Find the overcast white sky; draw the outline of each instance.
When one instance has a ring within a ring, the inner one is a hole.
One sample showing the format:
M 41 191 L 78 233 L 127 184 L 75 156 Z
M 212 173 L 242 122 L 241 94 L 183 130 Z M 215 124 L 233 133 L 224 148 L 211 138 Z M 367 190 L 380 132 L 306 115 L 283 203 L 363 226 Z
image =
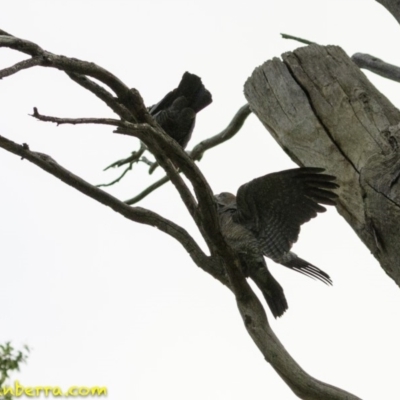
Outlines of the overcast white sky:
M 263 358 L 245 331 L 231 292 L 197 268 L 177 242 L 153 229 L 135 224 L 86 197 L 26 161 L 0 150 L 0 183 L 2 188 L 0 214 L 0 250 L 1 284 L 0 343 L 11 339 L 15 345 L 27 344 L 33 349 L 28 362 L 16 376 L 25 386 L 108 386 L 110 399 L 222 400 L 265 399 L 291 400 L 297 398 Z M 12 34 L 30 40 L 55 53 L 98 63 L 140 91 L 148 106 L 156 102 L 177 85 L 185 70 L 200 75 L 215 101 L 199 115 L 190 147 L 224 128 L 244 101 L 243 84 L 256 66 L 301 44 L 281 39 L 281 31 L 324 44 L 340 44 L 348 54 L 367 52 L 400 66 L 400 54 L 394 50 L 400 38 L 400 27 L 391 15 L 374 0 L 277 0 L 236 2 L 220 1 L 3 1 L 1 7 L 0 28 Z M 267 261 L 270 268 L 285 290 L 290 310 L 276 321 L 268 311 L 273 329 L 299 364 L 316 378 L 338 386 L 368 400 L 399 398 L 400 338 L 400 291 L 336 211 L 331 210 L 304 226 L 294 251 L 330 274 L 335 284 L 331 288 Z M 39 122 L 28 116 L 35 105 L 44 114 L 68 117 L 113 116 L 105 106 L 59 71 L 36 68 L 0 81 L 0 134 L 48 154 L 64 166 L 94 184 L 114 179 L 118 171 L 102 172 L 103 167 L 137 149 L 137 140 L 112 134 L 110 127 L 56 126 Z M 199 165 L 215 192 L 236 190 L 240 185 L 257 176 L 295 166 L 258 121 L 251 115 L 240 133 L 228 143 L 207 153 Z M 172 187 L 168 184 L 139 204 L 178 222 L 198 238 L 198 233 Z M 161 171 L 149 177 L 145 166 L 139 166 L 119 184 L 108 190 L 121 199 L 129 198 L 161 176 Z M 399 84 L 366 74 L 395 105 L 400 105 Z M 1 48 L 0 67 L 9 66 L 25 57 Z

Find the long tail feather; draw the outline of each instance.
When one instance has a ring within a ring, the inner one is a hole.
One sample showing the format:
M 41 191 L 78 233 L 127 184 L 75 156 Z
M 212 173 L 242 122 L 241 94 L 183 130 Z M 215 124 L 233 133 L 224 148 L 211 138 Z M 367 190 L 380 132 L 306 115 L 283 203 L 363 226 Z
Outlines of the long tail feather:
M 290 253 L 291 256 L 293 256 L 290 260 L 283 262 L 279 262 L 283 265 L 293 270 L 311 278 L 319 280 L 324 283 L 328 285 L 332 285 L 333 283 L 329 275 L 317 267 L 306 261 L 300 258 L 296 255 L 294 253 Z

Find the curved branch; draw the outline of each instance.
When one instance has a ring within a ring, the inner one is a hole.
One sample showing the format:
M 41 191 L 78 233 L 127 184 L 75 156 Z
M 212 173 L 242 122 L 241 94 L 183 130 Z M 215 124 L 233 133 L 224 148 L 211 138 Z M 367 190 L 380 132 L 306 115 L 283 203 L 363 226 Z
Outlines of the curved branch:
M 131 111 L 136 119 L 141 122 L 145 122 L 153 125 L 154 121 L 149 114 L 138 91 L 134 89 L 130 89 L 117 77 L 105 69 L 93 63 L 88 62 L 55 54 L 44 50 L 39 46 L 32 42 L 11 36 L 0 35 L 0 47 L 6 47 L 29 55 L 33 57 L 37 57 L 41 61 L 39 65 L 43 67 L 49 67 L 58 69 L 68 73 L 74 73 L 86 75 L 97 79 L 109 87 L 117 96 L 127 109 Z
M 192 150 L 188 152 L 189 156 L 194 160 L 200 161 L 206 151 L 230 139 L 240 130 L 248 116 L 250 115 L 251 111 L 247 103 L 240 108 L 226 128 L 218 134 L 203 141 L 196 145 Z M 167 175 L 153 183 L 137 195 L 127 200 L 126 203 L 131 205 L 138 202 L 170 180 Z M 129 157 L 112 164 L 110 166 L 118 166 L 118 167 L 130 162 L 131 157 Z M 159 164 L 153 163 L 151 165 L 151 173 L 154 169 L 154 166 Z
M 158 163 L 156 162 L 150 162 L 151 163 L 148 163 L 149 167 L 149 171 L 148 172 L 150 176 L 154 171 L 155 171 L 158 166 Z
M 188 153 L 192 159 L 196 161 L 200 161 L 206 151 L 221 144 L 230 139 L 240 130 L 248 116 L 252 113 L 247 103 L 237 111 L 237 112 L 229 124 L 224 130 L 217 134 L 199 143 L 190 151 Z M 153 163 L 149 170 L 149 175 L 153 172 L 158 165 L 157 163 Z M 124 163 L 129 163 L 129 157 L 124 160 Z M 118 167 L 124 165 L 123 163 L 118 163 Z
M 164 168 L 171 179 L 172 183 L 180 190 L 176 183 L 180 181 L 179 172 L 174 169 L 174 171 L 169 171 L 169 159 L 173 162 L 175 166 L 179 168 L 192 185 L 198 202 L 198 208 L 190 209 L 188 204 L 186 204 L 203 236 L 210 250 L 212 255 L 218 253 L 218 246 L 226 246 L 225 241 L 220 230 L 216 206 L 213 194 L 209 185 L 205 178 L 197 166 L 188 155 L 175 140 L 168 136 L 162 129 L 145 124 L 132 124 L 128 122 L 124 122 L 125 128 L 117 128 L 115 132 L 125 134 L 139 138 L 149 149 L 156 158 L 158 163 Z
M 32 116 L 41 121 L 46 122 L 52 122 L 58 125 L 65 124 L 70 124 L 74 125 L 79 124 L 95 124 L 117 126 L 122 126 L 121 121 L 107 118 L 63 118 L 41 115 L 35 106 Z M 130 161 L 128 166 L 122 173 L 119 177 L 109 183 L 96 185 L 98 187 L 108 187 L 113 185 L 121 180 L 132 168 L 133 163 L 139 161 L 141 156 L 145 150 L 145 148 L 142 144 L 140 150 L 137 152 L 133 152 L 130 157 Z M 115 163 L 106 168 L 107 169 L 113 167 Z
M 90 184 L 68 171 L 47 155 L 31 151 L 27 145 L 20 145 L 0 136 L 0 146 L 6 150 L 27 159 L 49 173 L 88 196 L 109 207 L 132 221 L 154 226 L 178 240 L 189 254 L 195 263 L 231 289 L 235 294 L 236 300 L 246 328 L 265 358 L 288 384 L 296 394 L 306 399 L 347 400 L 357 400 L 355 396 L 314 379 L 304 372 L 287 352 L 269 327 L 264 309 L 245 279 L 241 271 L 239 260 L 221 234 L 216 207 L 212 192 L 207 182 L 196 165 L 175 141 L 166 135 L 151 119 L 149 124 L 135 124 L 119 120 L 117 132 L 134 136 L 143 141 L 172 180 L 201 231 L 211 251 L 212 257 L 207 257 L 188 233 L 183 228 L 153 212 L 139 207 L 131 207 L 98 188 Z M 93 64 L 85 63 L 77 65 L 80 61 L 45 53 L 47 66 L 58 68 L 59 63 L 63 64 L 63 70 L 69 71 L 69 61 L 75 71 L 100 79 L 89 71 L 92 65 L 102 78 L 105 70 L 101 69 Z M 146 113 L 141 111 L 142 102 L 139 94 L 133 90 L 126 91 L 126 87 L 120 87 L 117 81 L 112 80 L 121 90 L 119 98 L 128 109 L 135 113 L 139 120 L 146 120 Z M 18 40 L 12 42 L 20 51 L 36 53 L 42 50 L 30 42 Z M 174 166 L 178 167 L 191 182 L 198 201 L 198 208 L 194 199 Z M 4 42 L 4 38 L 14 39 L 4 35 L 0 40 L 0 47 Z M 226 269 L 229 279 L 225 274 Z
M 100 184 L 99 184 L 95 186 L 99 188 L 102 187 L 109 187 L 122 180 L 125 175 L 131 170 L 132 170 L 133 164 L 134 163 L 130 163 L 120 175 L 119 177 L 108 183 Z
M 44 61 L 43 57 L 39 56 L 37 57 L 33 57 L 29 59 L 19 62 L 10 67 L 0 70 L 0 79 L 10 76 L 22 70 L 41 65 Z
M 138 202 L 157 189 L 166 183 L 170 181 L 169 177 L 167 175 L 155 182 L 140 193 L 134 197 L 125 201 L 126 204 L 132 205 Z
M 75 82 L 84 88 L 91 92 L 100 99 L 111 109 L 118 115 L 122 118 L 134 123 L 136 121 L 134 115 L 122 104 L 105 89 L 99 85 L 95 82 L 83 75 L 69 72 L 66 74 Z
M 391 80 L 398 82 L 400 82 L 400 67 L 387 63 L 380 59 L 368 54 L 356 53 L 351 58 L 354 63 L 360 68 L 366 69 L 376 74 Z
M 132 207 L 123 202 L 106 192 L 92 185 L 63 167 L 59 164 L 51 157 L 45 154 L 31 151 L 26 144 L 20 145 L 0 135 L 0 147 L 29 161 L 89 197 L 108 207 L 132 221 L 156 227 L 163 232 L 177 240 L 186 250 L 197 265 L 226 285 L 226 281 L 221 273 L 217 273 L 214 263 L 211 262 L 210 257 L 206 256 L 194 240 L 184 228 L 154 212 L 141 207 Z
M 397 21 L 400 25 L 400 5 L 399 1 L 395 0 L 375 0 L 387 9 L 393 16 Z
M 237 304 L 245 326 L 249 334 L 265 358 L 296 395 L 302 399 L 311 400 L 361 400 L 360 398 L 346 391 L 323 382 L 313 377 L 306 373 L 287 351 L 269 325 L 265 311 L 260 302 L 245 280 L 240 284 L 240 290 L 241 296 L 236 295 Z
M 196 145 L 189 153 L 193 160 L 201 160 L 201 159 L 206 151 L 221 144 L 230 139 L 240 130 L 248 116 L 252 113 L 248 104 L 245 104 L 239 109 L 227 127 L 222 131 L 220 133 L 205 140 Z
M 107 170 L 112 168 L 119 167 L 128 163 L 130 164 L 136 162 L 140 161 L 140 157 L 142 156 L 146 149 L 142 142 L 138 151 L 136 151 L 132 152 L 130 156 L 127 158 L 114 162 L 105 168 L 104 171 L 108 171 Z
M 99 118 L 62 118 L 40 115 L 36 107 L 35 106 L 33 116 L 42 121 L 51 122 L 59 124 L 85 124 L 89 123 L 94 124 L 102 124 L 115 126 L 119 127 L 118 133 L 123 133 L 140 138 L 143 134 L 151 136 L 153 132 L 148 124 L 142 124 L 140 125 L 113 119 Z M 186 185 L 179 173 L 169 159 L 164 153 L 163 148 L 158 147 L 158 143 L 152 140 L 150 148 L 165 171 L 175 186 L 188 210 L 198 225 L 199 227 L 201 224 L 198 218 L 197 209 L 197 204 L 192 194 Z M 162 130 L 161 131 L 161 136 L 167 136 Z M 126 124 L 129 124 L 129 129 L 126 128 Z M 128 171 L 126 170 L 123 175 Z
M 111 73 L 98 65 L 84 61 L 59 55 L 46 51 L 36 44 L 30 41 L 11 36 L 0 35 L 0 47 L 6 47 L 29 55 L 32 57 L 39 57 L 44 59 L 40 65 L 44 67 L 51 67 L 59 69 L 63 71 L 85 74 L 95 78 L 107 85 L 117 94 L 125 94 L 129 89 L 121 80 Z
M 185 229 L 153 212 L 140 207 L 131 207 L 105 192 L 90 184 L 61 166 L 48 155 L 31 151 L 27 145 L 19 145 L 5 138 L 0 135 L 0 147 L 24 158 L 86 195 L 107 206 L 132 221 L 156 227 L 177 240 L 185 249 L 197 265 L 234 291 L 239 309 L 248 332 L 266 359 L 297 395 L 305 399 L 348 400 L 359 400 L 358 398 L 344 391 L 314 379 L 305 373 L 285 349 L 269 326 L 263 307 L 238 268 L 239 262 L 234 256 L 231 249 L 225 243 L 220 249 L 220 255 L 225 260 L 225 264 L 229 277 L 229 281 L 215 258 L 206 256 Z
M 165 152 L 164 143 L 160 145 L 160 139 L 165 137 L 175 143 L 177 143 L 164 133 L 161 129 L 153 128 L 149 125 L 145 124 L 133 124 L 121 121 L 124 127 L 120 127 L 114 132 L 136 137 L 144 142 L 156 158 L 158 162 L 164 169 L 180 195 L 183 202 L 199 228 L 201 225 L 197 211 L 197 204 L 192 194 L 180 175 L 178 171 L 172 163 L 170 157 L 173 151 Z M 158 134 L 155 141 L 154 134 Z M 177 145 L 180 150 L 183 151 L 179 145 Z
M 14 36 L 10 34 L 5 31 L 0 29 L 0 35 L 8 36 L 13 37 L 14 37 Z

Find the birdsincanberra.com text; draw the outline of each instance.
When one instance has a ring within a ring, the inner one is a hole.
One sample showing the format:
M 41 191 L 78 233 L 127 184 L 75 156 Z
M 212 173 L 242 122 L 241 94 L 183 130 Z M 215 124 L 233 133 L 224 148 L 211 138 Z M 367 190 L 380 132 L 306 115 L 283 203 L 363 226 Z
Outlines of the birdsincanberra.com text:
M 64 391 L 59 386 L 24 386 L 19 383 L 19 381 L 15 381 L 13 386 L 5 386 L 0 389 L 0 397 L 10 396 L 20 397 L 25 396 L 34 398 L 43 395 L 47 397 L 51 396 L 56 397 L 107 397 L 107 388 L 96 386 L 91 387 L 79 386 L 71 386 Z

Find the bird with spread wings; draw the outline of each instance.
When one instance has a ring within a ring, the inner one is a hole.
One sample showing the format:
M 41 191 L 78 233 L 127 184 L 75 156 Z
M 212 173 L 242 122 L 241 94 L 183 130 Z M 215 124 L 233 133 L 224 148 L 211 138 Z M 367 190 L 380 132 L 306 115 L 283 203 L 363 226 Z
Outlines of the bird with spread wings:
M 288 306 L 283 289 L 268 270 L 264 257 L 265 256 L 284 266 L 330 285 L 333 284 L 328 274 L 298 256 L 290 250 L 293 244 L 297 241 L 302 224 L 317 216 L 317 213 L 325 212 L 326 208 L 321 205 L 335 205 L 335 200 L 338 196 L 332 191 L 339 186 L 333 182 L 336 178 L 332 175 L 324 174 L 324 168 L 298 168 L 269 174 L 255 179 L 243 185 L 238 189 L 237 196 L 225 192 L 215 196 L 217 203 L 222 233 L 239 258 L 244 275 L 251 278 L 262 292 L 275 318 L 281 316 L 287 310 Z

